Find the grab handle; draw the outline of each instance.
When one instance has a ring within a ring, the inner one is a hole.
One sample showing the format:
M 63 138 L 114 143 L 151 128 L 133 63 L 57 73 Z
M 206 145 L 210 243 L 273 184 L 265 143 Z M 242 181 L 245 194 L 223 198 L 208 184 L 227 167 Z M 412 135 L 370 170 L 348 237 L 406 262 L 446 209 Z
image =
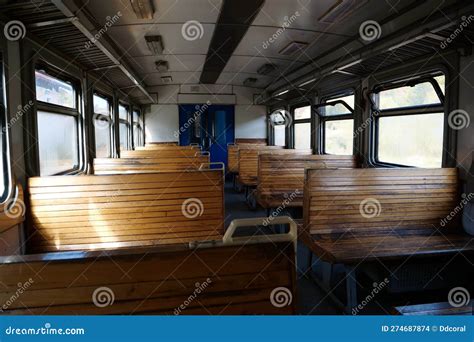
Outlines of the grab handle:
M 240 242 L 254 243 L 292 241 L 296 249 L 297 241 L 297 224 L 290 216 L 278 216 L 276 217 L 268 217 L 241 219 L 236 219 L 231 222 L 227 229 L 223 238 L 223 244 L 232 244 Z M 265 226 L 277 224 L 288 224 L 290 228 L 288 233 L 280 234 L 259 235 L 251 236 L 235 237 L 233 236 L 237 228 L 242 227 L 246 227 L 256 225 L 261 225 Z

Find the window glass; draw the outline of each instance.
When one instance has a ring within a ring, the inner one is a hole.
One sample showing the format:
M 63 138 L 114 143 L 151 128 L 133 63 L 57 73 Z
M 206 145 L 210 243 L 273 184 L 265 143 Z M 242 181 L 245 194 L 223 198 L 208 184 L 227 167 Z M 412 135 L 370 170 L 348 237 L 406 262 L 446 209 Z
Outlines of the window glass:
M 435 113 L 433 114 L 409 115 L 402 116 L 380 117 L 379 119 L 378 144 L 378 161 L 383 162 L 417 167 L 434 168 L 440 168 L 442 163 L 443 145 L 444 113 Z
M 284 125 L 276 125 L 278 126 L 274 126 L 274 145 L 277 146 L 286 146 L 286 126 Z
M 110 125 L 108 121 L 100 119 L 96 119 L 95 130 L 96 154 L 96 158 L 107 158 L 111 156 L 110 146 L 111 147 Z
M 133 123 L 139 123 L 139 112 L 137 111 L 133 111 Z
M 329 154 L 340 155 L 353 155 L 353 145 L 354 119 L 349 119 L 347 120 L 341 120 L 325 121 L 325 146 L 325 153 Z
M 42 111 L 38 111 L 38 129 L 40 168 L 40 173 L 42 176 L 54 174 L 74 169 L 78 166 L 78 149 L 77 124 L 74 116 L 56 114 Z
M 120 149 L 123 150 L 128 150 L 128 125 L 124 123 L 120 123 L 119 126 L 120 144 Z
M 94 94 L 93 99 L 94 109 L 94 113 L 99 114 L 110 116 L 110 107 L 109 102 L 107 99 L 100 96 Z
M 41 71 L 35 70 L 36 88 L 36 99 L 43 102 L 71 108 L 76 108 L 76 103 L 75 92 L 73 87 L 70 83 L 60 80 L 49 75 Z
M 437 82 L 441 89 L 444 95 L 445 93 L 445 76 L 443 75 L 438 76 L 434 77 L 434 78 Z
M 311 117 L 311 106 L 303 106 L 305 107 L 301 107 L 295 108 L 294 113 L 294 118 L 295 120 L 306 119 L 310 119 Z
M 311 123 L 295 123 L 294 126 L 294 130 L 295 138 L 294 136 L 295 145 L 295 149 L 310 149 L 311 147 Z
M 379 109 L 382 110 L 420 106 L 427 105 L 433 105 L 440 104 L 439 98 L 433 86 L 429 81 L 412 86 L 406 86 L 379 92 Z
M 142 142 L 142 132 L 141 128 L 137 125 L 134 125 L 134 136 L 133 134 L 134 140 L 134 145 L 135 147 L 140 146 L 142 145 L 141 140 Z
M 128 115 L 127 108 L 125 106 L 121 105 L 119 105 L 119 118 L 122 119 L 123 119 L 128 121 L 128 117 L 127 113 Z
M 326 116 L 331 116 L 344 115 L 353 114 L 347 108 L 347 107 L 340 103 L 336 103 L 338 104 L 321 107 L 320 107 L 319 111 L 321 115 Z M 325 102 L 332 102 L 340 100 L 345 102 L 350 108 L 354 109 L 355 99 L 354 95 L 351 95 L 347 96 L 329 99 Z

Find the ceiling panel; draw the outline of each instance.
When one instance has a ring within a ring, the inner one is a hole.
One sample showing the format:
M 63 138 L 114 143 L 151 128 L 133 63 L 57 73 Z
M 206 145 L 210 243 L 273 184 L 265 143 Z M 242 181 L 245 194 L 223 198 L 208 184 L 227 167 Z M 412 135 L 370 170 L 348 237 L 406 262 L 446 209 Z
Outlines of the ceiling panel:
M 206 55 L 177 55 L 171 54 L 173 55 L 148 56 L 140 57 L 136 57 L 132 59 L 133 63 L 130 64 L 136 69 L 139 74 L 143 74 L 154 73 L 158 72 L 155 67 L 155 62 L 159 60 L 163 60 L 168 62 L 169 72 L 178 71 L 185 71 L 189 72 L 196 71 L 201 71 L 205 60 Z
M 153 20 L 148 20 L 138 19 L 132 9 L 129 0 L 96 0 L 92 1 L 88 1 L 87 7 L 94 15 L 96 19 L 100 24 L 104 25 L 106 21 L 107 16 L 112 16 L 119 11 L 123 14 L 119 25 L 128 25 L 148 23 L 183 23 L 192 20 L 196 20 L 202 23 L 216 23 L 223 0 L 153 0 L 155 12 Z
M 273 77 L 263 76 L 256 77 L 256 75 L 242 72 L 238 73 L 234 73 L 222 72 L 217 80 L 216 84 L 227 85 L 238 85 L 243 86 L 243 82 L 248 78 L 258 78 L 257 79 L 257 83 L 253 86 L 258 88 L 262 88 L 266 86 L 271 82 L 272 78 Z
M 145 83 L 149 86 L 167 85 L 167 83 L 163 83 L 161 79 L 162 76 L 172 76 L 173 80 L 170 84 L 198 84 L 201 72 L 168 72 L 163 74 L 157 73 L 147 74 L 143 79 Z

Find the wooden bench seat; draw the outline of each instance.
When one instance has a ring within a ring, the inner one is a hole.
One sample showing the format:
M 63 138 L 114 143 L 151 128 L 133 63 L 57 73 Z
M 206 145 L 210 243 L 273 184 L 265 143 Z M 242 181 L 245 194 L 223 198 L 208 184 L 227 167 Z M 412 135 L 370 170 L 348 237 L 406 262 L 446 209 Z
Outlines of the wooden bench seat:
M 223 235 L 224 213 L 224 197 L 223 170 L 201 170 L 199 171 L 182 171 L 142 174 L 71 176 L 37 177 L 29 179 L 30 209 L 31 222 L 28 249 L 33 252 L 80 250 L 163 244 L 186 243 L 190 241 L 219 238 Z
M 313 152 L 310 150 L 305 150 L 285 149 L 280 146 L 260 146 L 256 147 L 250 146 L 239 149 L 239 182 L 243 184 L 244 186 L 253 187 L 257 186 L 258 182 L 258 158 L 260 154 L 273 154 L 277 155 L 292 154 L 294 155 L 299 154 L 305 155 L 309 155 Z
M 227 166 L 228 168 L 228 172 L 233 173 L 238 173 L 239 170 L 238 165 L 239 152 L 239 147 L 243 146 L 245 149 L 245 146 L 267 146 L 266 139 L 236 139 L 235 144 L 227 144 L 228 161 Z
M 210 160 L 209 155 L 197 155 L 199 156 L 181 158 L 175 157 L 151 158 L 98 158 L 94 159 L 94 174 L 98 175 L 130 173 L 148 173 L 168 171 L 187 170 L 198 169 L 204 165 L 209 164 Z
M 179 148 L 175 149 L 143 149 L 131 151 L 123 151 L 119 154 L 121 158 L 164 158 L 177 157 L 181 158 L 188 157 L 193 157 L 201 155 L 208 155 L 208 153 L 201 152 L 201 148 L 196 148 L 189 148 L 183 149 Z
M 449 302 L 444 302 L 412 305 L 396 307 L 394 309 L 394 314 L 399 315 L 411 316 L 428 315 L 472 315 L 474 314 L 474 300 L 471 300 L 468 304 L 460 307 L 456 307 L 452 306 Z
M 276 208 L 282 204 L 282 202 L 288 199 L 286 207 L 303 207 L 303 193 L 305 174 L 305 169 L 332 168 L 357 168 L 357 163 L 356 158 L 352 156 L 320 155 L 280 154 L 259 154 L 258 169 L 257 202 L 265 209 Z
M 157 246 L 149 248 L 80 252 L 66 252 L 20 256 L 0 257 L 0 276 L 2 280 L 0 288 L 0 304 L 3 315 L 93 315 L 116 314 L 177 314 L 190 315 L 294 314 L 296 301 L 295 234 L 265 236 L 266 242 L 259 237 L 231 238 L 227 235 L 219 241 L 207 242 L 191 246 Z M 277 307 L 272 300 L 275 288 L 284 288 L 288 297 L 287 305 Z M 16 299 L 20 287 L 22 291 L 20 298 Z
M 458 192 L 458 178 L 457 169 L 425 169 L 401 168 L 399 169 L 361 169 L 317 170 L 310 169 L 306 171 L 304 199 L 304 221 L 299 234 L 302 241 L 323 261 L 333 264 L 342 264 L 346 266 L 348 295 L 347 303 L 349 310 L 357 304 L 354 268 L 364 262 L 400 259 L 406 260 L 420 256 L 443 256 L 461 253 L 465 254 L 474 252 L 474 238 L 461 231 L 459 220 L 453 218 L 448 222 L 447 218 L 461 202 Z

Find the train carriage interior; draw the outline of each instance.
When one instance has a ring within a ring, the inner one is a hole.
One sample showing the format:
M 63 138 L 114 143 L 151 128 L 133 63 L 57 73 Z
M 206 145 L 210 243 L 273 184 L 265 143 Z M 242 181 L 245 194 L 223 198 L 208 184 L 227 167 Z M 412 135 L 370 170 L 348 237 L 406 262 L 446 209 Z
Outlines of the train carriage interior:
M 0 0 L 0 127 L 0 314 L 5 315 L 440 315 L 473 315 L 474 291 L 474 2 L 465 0 Z

